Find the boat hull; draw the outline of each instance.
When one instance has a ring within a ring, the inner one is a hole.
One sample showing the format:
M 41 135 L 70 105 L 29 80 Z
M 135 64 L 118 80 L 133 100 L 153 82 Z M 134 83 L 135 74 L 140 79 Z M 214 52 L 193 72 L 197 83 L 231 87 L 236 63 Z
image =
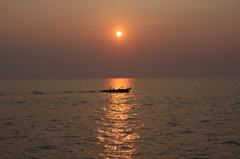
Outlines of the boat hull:
M 128 93 L 131 89 L 132 88 L 129 88 L 125 89 L 115 89 L 105 90 L 101 90 L 101 92 L 105 92 L 114 93 Z

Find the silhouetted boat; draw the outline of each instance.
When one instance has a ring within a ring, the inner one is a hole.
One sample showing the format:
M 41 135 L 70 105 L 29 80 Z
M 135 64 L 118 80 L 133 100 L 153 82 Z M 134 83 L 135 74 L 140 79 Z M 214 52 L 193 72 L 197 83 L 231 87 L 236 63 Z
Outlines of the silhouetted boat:
M 101 90 L 101 92 L 106 92 L 119 93 L 128 93 L 131 89 L 132 88 L 121 89 L 123 88 L 115 89 L 113 88 L 112 90 L 111 88 L 108 90 Z

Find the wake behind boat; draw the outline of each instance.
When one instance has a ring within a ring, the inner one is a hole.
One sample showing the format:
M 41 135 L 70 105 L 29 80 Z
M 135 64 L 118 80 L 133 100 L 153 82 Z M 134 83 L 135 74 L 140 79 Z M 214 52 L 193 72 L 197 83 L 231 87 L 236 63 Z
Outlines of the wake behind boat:
M 130 88 L 123 89 L 121 88 L 117 89 L 111 88 L 108 90 L 101 90 L 101 92 L 107 92 L 120 93 L 127 93 L 132 89 Z

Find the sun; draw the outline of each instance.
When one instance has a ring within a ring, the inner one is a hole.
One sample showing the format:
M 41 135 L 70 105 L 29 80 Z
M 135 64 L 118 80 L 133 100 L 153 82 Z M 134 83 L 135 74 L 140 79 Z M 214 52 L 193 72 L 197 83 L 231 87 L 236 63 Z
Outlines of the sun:
M 120 31 L 119 31 L 115 34 L 119 37 L 123 36 L 122 35 L 122 32 Z

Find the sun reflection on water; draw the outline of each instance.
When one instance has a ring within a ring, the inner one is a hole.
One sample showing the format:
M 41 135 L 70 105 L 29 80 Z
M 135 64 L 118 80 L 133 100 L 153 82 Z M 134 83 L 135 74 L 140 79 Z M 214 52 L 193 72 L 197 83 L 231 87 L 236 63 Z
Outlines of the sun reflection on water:
M 136 131 L 138 127 L 137 124 L 137 111 L 134 95 L 131 93 L 105 93 L 102 98 L 106 98 L 109 100 L 109 104 L 103 107 L 102 108 L 102 119 L 99 121 L 101 125 L 97 130 L 98 134 L 97 137 L 102 145 L 104 146 L 104 151 L 98 155 L 105 158 L 133 158 L 133 155 L 137 153 L 136 148 L 135 142 L 140 136 Z M 121 79 L 117 82 L 118 79 L 113 79 L 108 82 L 110 83 L 114 83 L 115 86 L 128 86 L 130 83 L 130 81 L 126 79 Z M 123 80 L 126 84 L 124 85 Z

